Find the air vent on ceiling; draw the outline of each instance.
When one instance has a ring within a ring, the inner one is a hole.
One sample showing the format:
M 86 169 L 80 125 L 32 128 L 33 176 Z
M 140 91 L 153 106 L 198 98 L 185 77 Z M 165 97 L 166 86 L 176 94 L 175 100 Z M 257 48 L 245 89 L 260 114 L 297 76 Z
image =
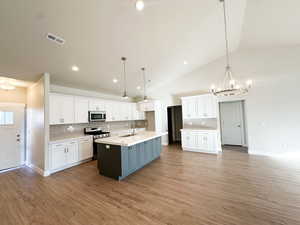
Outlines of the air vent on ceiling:
M 47 39 L 51 41 L 58 43 L 56 44 L 63 45 L 65 42 L 64 38 L 63 40 L 62 38 L 50 33 L 47 34 Z

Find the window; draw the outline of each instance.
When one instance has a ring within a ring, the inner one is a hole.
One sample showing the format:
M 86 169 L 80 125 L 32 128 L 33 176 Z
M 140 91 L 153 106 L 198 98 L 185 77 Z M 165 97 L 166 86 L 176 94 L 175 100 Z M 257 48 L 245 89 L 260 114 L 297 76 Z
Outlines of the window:
M 0 126 L 3 125 L 1 126 L 5 125 L 3 126 L 8 125 L 13 125 L 14 123 L 14 113 L 12 112 L 6 112 L 0 111 Z

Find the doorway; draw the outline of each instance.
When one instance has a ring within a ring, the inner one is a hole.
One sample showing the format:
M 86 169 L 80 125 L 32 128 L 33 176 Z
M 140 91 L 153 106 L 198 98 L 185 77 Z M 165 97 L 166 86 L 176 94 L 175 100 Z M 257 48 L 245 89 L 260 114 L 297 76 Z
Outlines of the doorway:
M 244 101 L 234 101 L 230 102 L 221 102 L 220 105 L 220 111 L 221 133 L 222 146 L 227 146 L 226 149 L 230 146 L 234 146 L 233 150 L 234 149 L 239 149 L 239 148 L 236 147 L 244 147 L 240 149 L 242 150 L 245 151 L 247 144 L 246 134 L 245 111 L 244 109 L 245 107 Z
M 183 126 L 182 113 L 182 106 L 171 106 L 167 108 L 168 112 L 168 134 L 169 144 L 181 144 L 181 130 Z
M 22 104 L 18 104 L 0 103 L 0 141 L 1 145 L 0 150 L 0 171 L 17 167 L 21 166 L 24 162 L 25 156 L 25 140 L 24 136 L 25 126 L 25 106 Z

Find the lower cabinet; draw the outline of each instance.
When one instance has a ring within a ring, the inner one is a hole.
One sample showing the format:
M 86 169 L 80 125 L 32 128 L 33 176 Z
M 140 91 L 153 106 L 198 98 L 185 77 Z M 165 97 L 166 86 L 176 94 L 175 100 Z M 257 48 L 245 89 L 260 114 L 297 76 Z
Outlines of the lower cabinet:
M 78 150 L 79 161 L 85 160 L 93 157 L 93 142 L 91 138 L 89 137 L 86 137 L 78 139 L 79 151 Z
M 183 130 L 181 131 L 182 137 L 182 146 L 183 150 L 190 151 L 200 152 L 213 153 L 217 153 L 222 150 L 221 149 L 221 144 L 218 131 L 200 131 L 202 130 L 196 131 L 187 130 Z
M 102 175 L 113 178 L 119 180 L 123 179 L 151 162 L 152 161 L 160 157 L 161 152 L 162 148 L 161 141 L 161 137 L 137 144 L 133 146 L 125 147 L 127 146 L 121 146 L 102 144 L 97 144 L 98 156 L 98 165 L 99 173 Z
M 92 158 L 93 152 L 93 142 L 92 137 L 88 136 L 90 137 L 85 137 L 77 139 L 75 139 L 71 141 L 62 141 L 58 143 L 56 143 L 50 144 L 50 168 L 51 172 L 55 172 L 72 166 L 75 164 L 87 159 Z

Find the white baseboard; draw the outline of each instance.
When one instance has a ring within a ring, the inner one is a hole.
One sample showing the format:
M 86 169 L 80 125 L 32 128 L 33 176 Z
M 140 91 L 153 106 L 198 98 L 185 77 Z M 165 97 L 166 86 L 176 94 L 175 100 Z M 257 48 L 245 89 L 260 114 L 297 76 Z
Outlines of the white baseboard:
M 49 176 L 54 173 L 65 170 L 66 169 L 82 164 L 87 162 L 92 161 L 92 158 L 89 158 L 84 160 L 71 164 L 70 164 L 66 166 L 53 170 L 46 171 L 46 172 L 48 175 Z
M 27 162 L 26 166 L 32 169 L 36 172 L 42 176 L 46 177 L 50 175 L 49 171 L 45 171 L 38 167 L 32 164 L 28 164 Z
M 197 149 L 183 147 L 183 149 L 182 147 L 183 151 L 195 152 L 199 153 L 212 154 L 218 154 L 219 152 L 220 151 L 215 152 L 211 152 Z
M 0 174 L 3 173 L 11 171 L 22 168 L 24 166 L 19 166 L 17 167 L 12 168 L 1 170 L 0 169 Z

